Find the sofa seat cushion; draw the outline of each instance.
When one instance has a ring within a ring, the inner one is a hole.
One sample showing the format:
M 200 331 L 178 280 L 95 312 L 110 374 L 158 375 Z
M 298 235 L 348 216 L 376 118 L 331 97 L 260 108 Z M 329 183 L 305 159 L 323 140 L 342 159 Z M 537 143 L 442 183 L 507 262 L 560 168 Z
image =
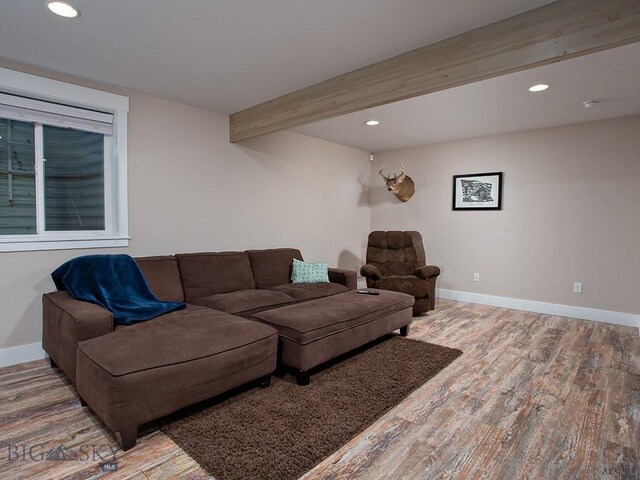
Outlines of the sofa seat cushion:
M 372 321 L 413 306 L 415 299 L 411 296 L 403 293 L 390 291 L 380 291 L 378 296 L 357 294 L 354 290 L 343 293 L 306 302 L 261 312 L 251 316 L 270 325 L 277 329 L 280 336 L 300 344 L 307 344 L 328 336 L 351 329 L 358 325 Z
M 86 357 L 110 375 L 116 377 L 168 366 L 180 364 L 233 351 L 276 335 L 276 331 L 269 326 L 258 322 L 233 316 L 204 307 L 190 306 L 186 309 L 170 313 L 147 322 L 124 327 L 108 334 L 78 343 L 78 348 Z
M 396 275 L 394 276 L 387 276 L 375 282 L 375 288 L 407 293 L 417 298 L 423 298 L 430 295 L 430 289 L 428 281 L 412 275 Z
M 232 314 L 239 314 L 252 311 L 294 303 L 296 299 L 284 293 L 270 290 L 242 290 L 233 292 L 211 295 L 194 301 L 195 304 L 218 310 Z
M 194 314 L 196 310 L 204 312 L 203 307 L 201 306 L 197 306 L 190 304 L 185 304 L 185 309 L 181 310 L 181 312 L 186 313 L 190 316 Z M 114 324 L 113 330 L 127 329 L 133 325 Z M 225 312 L 208 309 L 211 312 L 216 315 L 225 315 Z M 161 318 L 165 315 L 156 318 Z
M 301 301 L 330 296 L 345 292 L 349 290 L 346 286 L 336 283 L 316 283 L 314 284 L 286 284 L 273 287 L 270 290 L 286 294 L 292 297 L 297 301 Z

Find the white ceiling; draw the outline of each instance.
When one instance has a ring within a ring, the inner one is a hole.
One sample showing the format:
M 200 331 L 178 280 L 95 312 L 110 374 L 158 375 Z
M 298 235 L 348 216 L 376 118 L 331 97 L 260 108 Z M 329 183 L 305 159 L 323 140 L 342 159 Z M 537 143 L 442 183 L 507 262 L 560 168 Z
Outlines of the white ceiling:
M 225 113 L 232 113 L 289 92 L 366 65 L 549 3 L 550 0 L 208 0 L 71 0 L 82 12 L 77 20 L 62 19 L 47 11 L 44 0 L 0 0 L 0 57 L 140 91 Z M 302 133 L 373 152 L 430 143 L 629 115 L 640 113 L 640 43 L 619 48 L 311 124 L 294 130 Z M 526 91 L 530 85 L 542 82 L 551 84 L 550 90 L 535 95 Z M 580 103 L 593 99 L 601 100 L 598 108 L 584 109 Z M 366 127 L 362 124 L 372 117 L 382 122 L 378 127 Z
M 298 132 L 372 152 L 447 141 L 625 116 L 640 113 L 640 42 L 625 46 L 541 67 L 350 114 L 296 128 Z M 541 93 L 529 93 L 528 87 L 538 83 L 547 83 L 551 88 Z M 583 107 L 582 102 L 599 99 L 597 107 L 588 109 Z M 381 122 L 379 126 L 369 127 L 363 123 L 371 118 Z
M 82 10 L 80 19 L 70 20 L 54 16 L 46 9 L 44 0 L 0 0 L 0 57 L 144 92 L 226 113 L 231 113 L 334 76 L 546 4 L 549 0 L 174 0 L 69 0 Z

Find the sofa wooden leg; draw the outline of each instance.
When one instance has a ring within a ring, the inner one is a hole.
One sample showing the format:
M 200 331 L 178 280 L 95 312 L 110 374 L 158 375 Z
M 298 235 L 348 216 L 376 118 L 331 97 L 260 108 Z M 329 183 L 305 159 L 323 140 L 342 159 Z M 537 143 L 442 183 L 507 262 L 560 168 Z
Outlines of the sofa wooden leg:
M 409 333 L 410 325 L 411 324 L 408 324 L 400 328 L 400 335 L 404 337 L 407 337 Z
M 271 375 L 268 375 L 263 377 L 258 380 L 258 384 L 260 388 L 268 388 L 271 384 Z
M 56 363 L 52 358 L 53 357 L 49 357 L 49 360 L 51 368 L 58 368 L 57 364 Z
M 121 443 L 123 451 L 128 451 L 136 445 L 137 435 L 137 425 L 129 428 L 124 429 L 119 432 L 121 440 Z
M 297 384 L 301 386 L 305 386 L 309 385 L 310 381 L 310 375 L 308 371 L 304 371 L 300 370 L 300 371 L 296 372 L 296 378 Z

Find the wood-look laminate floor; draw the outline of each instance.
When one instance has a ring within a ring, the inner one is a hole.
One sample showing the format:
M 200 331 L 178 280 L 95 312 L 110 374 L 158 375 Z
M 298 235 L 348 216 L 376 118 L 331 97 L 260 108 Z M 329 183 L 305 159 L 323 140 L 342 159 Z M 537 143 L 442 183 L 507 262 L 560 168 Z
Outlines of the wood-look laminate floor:
M 429 316 L 414 319 L 410 337 L 464 350 L 461 357 L 357 437 L 305 475 L 304 480 L 333 478 L 392 479 L 638 479 L 640 440 L 640 341 L 638 329 L 443 300 Z M 0 370 L 0 479 L 116 478 L 121 479 L 212 478 L 163 433 L 149 429 L 131 452 L 116 451 L 117 472 L 107 473 L 100 470 L 100 460 L 109 461 L 117 440 L 87 408 L 81 407 L 74 390 L 62 374 L 51 369 L 46 361 L 36 361 Z M 42 460 L 54 448 L 52 456 L 71 460 Z

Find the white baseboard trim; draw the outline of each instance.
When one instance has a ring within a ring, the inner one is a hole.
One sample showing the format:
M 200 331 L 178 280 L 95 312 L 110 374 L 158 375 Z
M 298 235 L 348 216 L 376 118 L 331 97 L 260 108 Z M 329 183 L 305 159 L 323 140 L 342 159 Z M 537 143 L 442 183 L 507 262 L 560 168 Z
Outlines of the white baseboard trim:
M 438 298 L 453 300 L 464 302 L 481 304 L 526 311 L 559 316 L 575 318 L 620 325 L 635 327 L 640 330 L 640 315 L 582 307 L 557 304 L 521 299 L 443 289 L 437 289 L 436 294 Z
M 36 342 L 36 343 L 0 349 L 0 368 L 35 360 L 44 359 L 46 355 L 40 342 Z

